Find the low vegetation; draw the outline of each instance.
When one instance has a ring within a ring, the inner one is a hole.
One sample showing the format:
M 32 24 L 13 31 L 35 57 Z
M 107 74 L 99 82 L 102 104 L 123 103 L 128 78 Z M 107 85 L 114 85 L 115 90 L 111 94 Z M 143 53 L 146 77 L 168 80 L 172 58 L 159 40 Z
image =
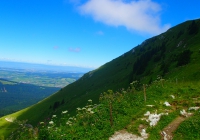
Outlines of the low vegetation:
M 181 135 L 181 139 L 200 139 L 200 135 L 198 132 L 200 128 L 199 117 L 200 108 L 195 111 L 189 109 L 189 107 L 200 107 L 200 98 L 199 94 L 200 90 L 200 83 L 187 83 L 183 82 L 179 83 L 172 81 L 161 79 L 159 79 L 148 86 L 142 86 L 138 88 L 141 90 L 136 90 L 137 81 L 131 83 L 129 88 L 125 90 L 121 89 L 120 91 L 114 92 L 112 90 L 102 93 L 99 99 L 100 103 L 98 104 L 93 104 L 92 100 L 88 100 L 87 106 L 76 109 L 76 115 L 71 116 L 67 110 L 63 111 L 60 115 L 61 116 L 53 115 L 41 122 L 40 121 L 36 127 L 26 123 L 26 121 L 20 121 L 16 120 L 12 123 L 20 124 L 18 130 L 10 135 L 9 139 L 23 140 L 28 139 L 47 139 L 51 140 L 58 139 L 64 139 L 68 140 L 73 139 L 107 139 L 113 135 L 115 131 L 124 130 L 141 137 L 141 131 L 145 129 L 147 138 L 152 140 L 161 139 L 161 133 L 164 128 L 177 117 L 181 116 L 180 111 L 184 109 L 188 112 L 194 113 L 194 115 L 185 120 L 180 126 L 174 134 L 173 138 L 179 140 Z M 151 125 L 150 121 L 147 123 L 148 117 L 145 117 L 145 113 L 149 111 L 154 114 L 162 114 L 156 125 Z

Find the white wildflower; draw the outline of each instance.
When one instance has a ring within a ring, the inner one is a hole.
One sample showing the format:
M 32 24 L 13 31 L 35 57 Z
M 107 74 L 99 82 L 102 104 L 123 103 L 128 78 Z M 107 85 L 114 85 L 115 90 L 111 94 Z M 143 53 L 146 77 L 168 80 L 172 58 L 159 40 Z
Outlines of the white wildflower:
M 40 124 L 44 124 L 44 122 L 40 122 Z
M 65 114 L 69 111 L 65 110 L 67 111 L 62 111 L 62 114 Z
M 78 107 L 77 110 L 81 110 L 82 109 Z
M 55 122 L 51 121 L 50 120 L 49 124 L 53 124 Z
M 91 98 L 90 100 L 89 98 L 88 102 L 92 102 Z
M 94 112 L 92 111 L 90 111 L 90 114 L 94 114 Z
M 67 124 L 70 124 L 71 122 L 72 121 L 67 121 L 66 125 Z
M 93 108 L 89 108 L 86 110 L 90 112 L 92 109 Z
M 52 118 L 55 118 L 56 116 L 57 115 L 53 115 Z
M 69 120 L 73 120 L 72 116 L 71 118 L 70 116 Z
M 72 122 L 71 121 L 67 121 L 67 123 L 66 124 L 70 126 L 72 125 Z

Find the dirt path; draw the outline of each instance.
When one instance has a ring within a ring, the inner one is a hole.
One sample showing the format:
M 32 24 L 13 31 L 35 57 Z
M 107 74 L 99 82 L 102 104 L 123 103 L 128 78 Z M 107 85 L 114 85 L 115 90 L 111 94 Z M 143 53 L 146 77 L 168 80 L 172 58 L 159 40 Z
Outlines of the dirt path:
M 188 118 L 180 116 L 178 117 L 174 120 L 166 127 L 162 130 L 161 135 L 162 135 L 162 139 L 160 140 L 172 140 L 173 136 L 173 133 L 183 121 L 187 119 Z

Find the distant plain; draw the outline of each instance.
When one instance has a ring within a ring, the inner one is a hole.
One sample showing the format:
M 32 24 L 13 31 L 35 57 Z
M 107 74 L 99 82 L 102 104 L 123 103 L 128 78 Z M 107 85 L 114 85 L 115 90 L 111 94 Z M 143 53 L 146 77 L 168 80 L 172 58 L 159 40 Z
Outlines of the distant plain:
M 74 82 L 81 77 L 82 77 L 83 73 L 84 72 L 66 72 L 60 71 L 53 69 L 50 71 L 48 71 L 44 69 L 39 69 L 39 67 L 33 69 L 33 67 L 21 69 L 13 67 L 7 67 L 3 65 L 1 65 L 0 70 L 0 116 L 3 116 L 17 111 L 32 105 L 45 98 L 55 93 L 61 89 L 69 84 Z M 30 63 L 29 66 L 33 66 Z

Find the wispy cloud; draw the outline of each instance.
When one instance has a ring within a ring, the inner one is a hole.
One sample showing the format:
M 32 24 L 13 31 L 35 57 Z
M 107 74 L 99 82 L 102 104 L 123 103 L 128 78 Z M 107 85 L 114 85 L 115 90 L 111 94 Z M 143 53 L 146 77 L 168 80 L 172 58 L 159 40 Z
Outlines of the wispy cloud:
M 58 46 L 54 46 L 53 49 L 59 49 L 59 47 Z
M 69 50 L 71 52 L 80 52 L 82 50 L 79 48 L 74 48 L 70 47 Z
M 104 32 L 102 31 L 97 31 L 96 34 L 99 35 L 104 35 Z
M 47 60 L 47 63 L 51 63 L 53 61 L 51 60 Z
M 137 31 L 154 35 L 166 31 L 170 26 L 169 24 L 161 25 L 161 22 L 160 13 L 162 9 L 160 5 L 158 3 L 154 2 L 151 0 L 130 0 L 128 3 L 127 0 L 88 0 L 87 2 L 79 6 L 78 8 L 83 15 L 90 15 L 95 20 L 111 26 L 125 26 L 127 29 Z

